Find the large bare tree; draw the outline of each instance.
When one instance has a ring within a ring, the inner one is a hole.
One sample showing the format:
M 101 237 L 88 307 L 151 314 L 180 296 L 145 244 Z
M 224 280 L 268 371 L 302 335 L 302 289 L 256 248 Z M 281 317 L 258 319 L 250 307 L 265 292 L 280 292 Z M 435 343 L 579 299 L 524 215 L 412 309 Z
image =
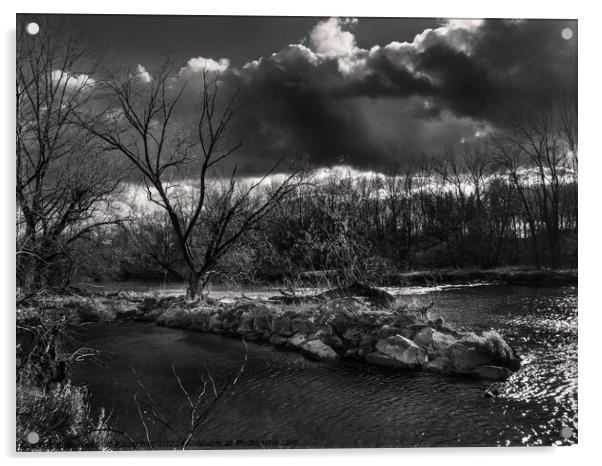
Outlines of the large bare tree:
M 297 188 L 300 179 L 298 170 L 293 170 L 276 182 L 270 177 L 277 169 L 277 164 L 256 179 L 246 181 L 237 175 L 236 164 L 232 169 L 230 176 L 220 181 L 218 168 L 223 165 L 242 147 L 242 142 L 232 136 L 232 127 L 238 90 L 223 91 L 226 86 L 216 73 L 205 70 L 198 77 L 200 88 L 196 112 L 186 118 L 176 118 L 177 111 L 187 84 L 178 84 L 170 62 L 166 60 L 152 75 L 140 72 L 122 77 L 113 77 L 106 82 L 110 107 L 101 113 L 93 123 L 84 125 L 91 133 L 103 140 L 107 149 L 121 153 L 136 169 L 149 201 L 160 207 L 167 214 L 183 264 L 182 270 L 177 272 L 188 281 L 187 295 L 192 298 L 200 294 L 222 258 L 247 232 L 258 227 L 267 214 L 271 212 L 285 196 Z
M 61 261 L 66 258 L 75 242 L 92 234 L 96 228 L 118 221 L 112 213 L 109 200 L 120 182 L 109 169 L 104 151 L 92 135 L 77 124 L 84 117 L 78 116 L 90 104 L 97 84 L 93 78 L 94 66 L 89 62 L 90 50 L 83 39 L 81 27 L 77 28 L 67 21 L 57 22 L 43 21 L 38 35 L 30 36 L 25 31 L 25 17 L 19 17 L 18 22 L 16 77 L 16 174 L 18 284 L 26 290 L 35 290 L 55 283 L 62 275 L 56 273 Z

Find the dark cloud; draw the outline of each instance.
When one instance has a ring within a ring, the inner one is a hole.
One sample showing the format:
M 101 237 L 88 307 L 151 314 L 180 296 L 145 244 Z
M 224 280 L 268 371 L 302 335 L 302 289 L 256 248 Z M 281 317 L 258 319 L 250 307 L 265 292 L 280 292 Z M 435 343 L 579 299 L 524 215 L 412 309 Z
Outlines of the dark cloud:
M 378 26 L 378 19 L 316 19 L 303 38 L 297 31 L 291 45 L 273 46 L 274 53 L 262 53 L 262 58 L 242 60 L 239 53 L 233 59 L 224 48 L 223 53 L 188 57 L 175 80 L 188 83 L 180 112 L 184 119 L 193 113 L 201 86 L 202 70 L 205 66 L 219 74 L 224 92 L 240 87 L 236 132 L 245 142 L 237 161 L 241 169 L 248 172 L 262 170 L 279 160 L 305 152 L 316 165 L 331 165 L 345 161 L 361 167 L 379 169 L 401 164 L 419 152 L 438 152 L 447 144 L 480 137 L 493 128 L 504 125 L 512 112 L 567 91 L 575 92 L 577 83 L 577 22 L 568 20 L 443 20 L 437 24 L 431 20 L 432 28 L 415 29 L 416 36 L 412 39 L 408 20 L 398 20 L 403 27 L 400 37 L 385 43 L 375 41 L 394 34 L 393 19 L 386 20 L 386 35 L 372 35 L 372 43 L 359 35 L 368 33 L 362 22 L 369 21 L 373 28 Z M 568 27 L 574 31 L 573 39 L 562 39 L 561 30 Z M 265 50 L 269 33 L 261 31 L 261 49 Z M 279 22 L 281 18 L 265 18 L 264 28 Z M 253 43 L 250 35 L 243 40 Z M 244 50 L 252 49 L 245 41 Z
M 243 119 L 251 138 L 248 150 L 269 160 L 299 151 L 309 152 L 317 164 L 335 164 L 344 155 L 358 165 L 380 168 L 388 164 L 401 163 L 415 153 L 437 151 L 444 145 L 486 134 L 490 128 L 504 125 L 510 114 L 520 108 L 576 88 L 576 40 L 566 41 L 560 35 L 564 27 L 571 27 L 576 34 L 576 22 L 540 20 L 516 21 L 493 20 L 481 21 L 446 21 L 438 28 L 425 30 L 411 42 L 395 42 L 366 49 L 357 46 L 348 21 L 331 20 L 320 23 L 322 28 L 317 35 L 313 29 L 304 43 L 289 46 L 276 53 L 248 64 L 241 75 L 245 97 Z

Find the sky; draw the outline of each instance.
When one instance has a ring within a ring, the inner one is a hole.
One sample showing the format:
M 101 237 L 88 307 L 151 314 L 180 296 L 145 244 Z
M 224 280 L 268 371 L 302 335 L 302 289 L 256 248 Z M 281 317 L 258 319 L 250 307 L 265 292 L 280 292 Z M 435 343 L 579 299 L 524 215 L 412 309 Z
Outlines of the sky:
M 201 73 L 205 67 L 218 74 L 226 89 L 240 87 L 233 138 L 241 138 L 244 144 L 235 157 L 241 172 L 261 172 L 281 158 L 289 159 L 302 152 L 315 166 L 331 166 L 345 163 L 361 169 L 384 170 L 407 163 L 419 155 L 441 153 L 446 146 L 478 140 L 508 123 L 513 113 L 566 92 L 577 92 L 577 22 L 573 20 L 501 20 L 405 18 L 236 17 L 80 15 L 74 19 L 86 23 L 86 39 L 101 44 L 103 66 L 109 70 L 127 68 L 138 74 L 141 80 L 152 79 L 153 70 L 167 52 L 179 66 L 174 81 L 187 84 L 183 102 L 193 102 L 200 89 Z M 183 105 L 178 111 L 182 119 L 194 119 L 194 109 Z

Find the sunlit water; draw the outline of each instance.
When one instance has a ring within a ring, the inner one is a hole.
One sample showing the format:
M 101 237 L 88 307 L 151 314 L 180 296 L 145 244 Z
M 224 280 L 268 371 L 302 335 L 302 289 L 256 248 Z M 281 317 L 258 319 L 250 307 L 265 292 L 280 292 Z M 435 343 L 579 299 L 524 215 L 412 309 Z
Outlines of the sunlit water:
M 259 447 L 282 446 L 309 447 L 478 446 L 571 444 L 577 442 L 577 288 L 537 288 L 498 286 L 481 286 L 434 290 L 397 291 L 406 300 L 435 301 L 430 318 L 442 317 L 447 323 L 466 329 L 497 328 L 524 358 L 524 367 L 504 384 L 448 377 L 427 373 L 395 373 L 352 363 L 330 364 L 309 361 L 298 354 L 278 350 L 263 344 L 248 343 L 248 358 L 244 371 L 231 391 L 211 408 L 210 413 L 194 433 L 189 447 Z M 158 327 L 151 324 L 94 324 L 79 331 L 79 342 L 101 350 L 98 360 L 81 363 L 73 375 L 73 382 L 88 385 L 95 412 L 102 407 L 112 413 L 111 425 L 144 445 L 148 436 L 155 448 L 175 445 L 158 441 L 179 440 L 187 436 L 191 408 L 174 372 L 193 401 L 201 388 L 203 374 L 207 383 L 204 398 L 207 404 L 214 398 L 212 384 L 206 376 L 208 370 L 218 389 L 237 375 L 244 355 L 244 345 L 236 339 Z M 559 433 L 563 426 L 571 427 L 573 436 L 565 440 Z M 156 414 L 143 402 L 151 396 Z M 499 396 L 487 397 L 484 392 L 498 390 Z M 169 429 L 157 419 L 169 420 Z

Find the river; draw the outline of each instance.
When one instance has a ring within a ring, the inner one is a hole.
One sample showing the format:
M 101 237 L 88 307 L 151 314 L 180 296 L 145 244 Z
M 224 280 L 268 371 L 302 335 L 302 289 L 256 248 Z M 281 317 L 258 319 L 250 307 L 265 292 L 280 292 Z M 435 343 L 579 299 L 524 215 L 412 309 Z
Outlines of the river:
M 249 342 L 244 370 L 231 390 L 210 408 L 207 416 L 195 431 L 189 446 L 193 448 L 330 447 L 501 446 L 571 444 L 578 442 L 577 392 L 577 288 L 536 288 L 489 285 L 485 286 L 394 290 L 404 300 L 435 301 L 429 318 L 443 318 L 445 322 L 463 329 L 498 329 L 523 358 L 523 368 L 504 383 L 449 377 L 424 372 L 408 373 L 393 372 L 350 362 L 331 364 L 310 361 L 298 354 L 279 350 L 268 345 Z M 214 398 L 213 383 L 217 390 L 239 373 L 245 353 L 243 342 L 231 338 L 158 327 L 151 323 L 89 324 L 78 331 L 78 343 L 100 350 L 98 357 L 78 364 L 72 376 L 73 383 L 87 385 L 95 413 L 103 406 L 111 416 L 111 426 L 144 445 L 148 438 L 154 448 L 172 447 L 187 434 L 191 410 L 186 394 L 195 402 L 204 378 L 206 391 L 197 414 Z M 573 430 L 569 439 L 560 435 L 563 426 Z M 498 396 L 485 396 L 488 390 Z

